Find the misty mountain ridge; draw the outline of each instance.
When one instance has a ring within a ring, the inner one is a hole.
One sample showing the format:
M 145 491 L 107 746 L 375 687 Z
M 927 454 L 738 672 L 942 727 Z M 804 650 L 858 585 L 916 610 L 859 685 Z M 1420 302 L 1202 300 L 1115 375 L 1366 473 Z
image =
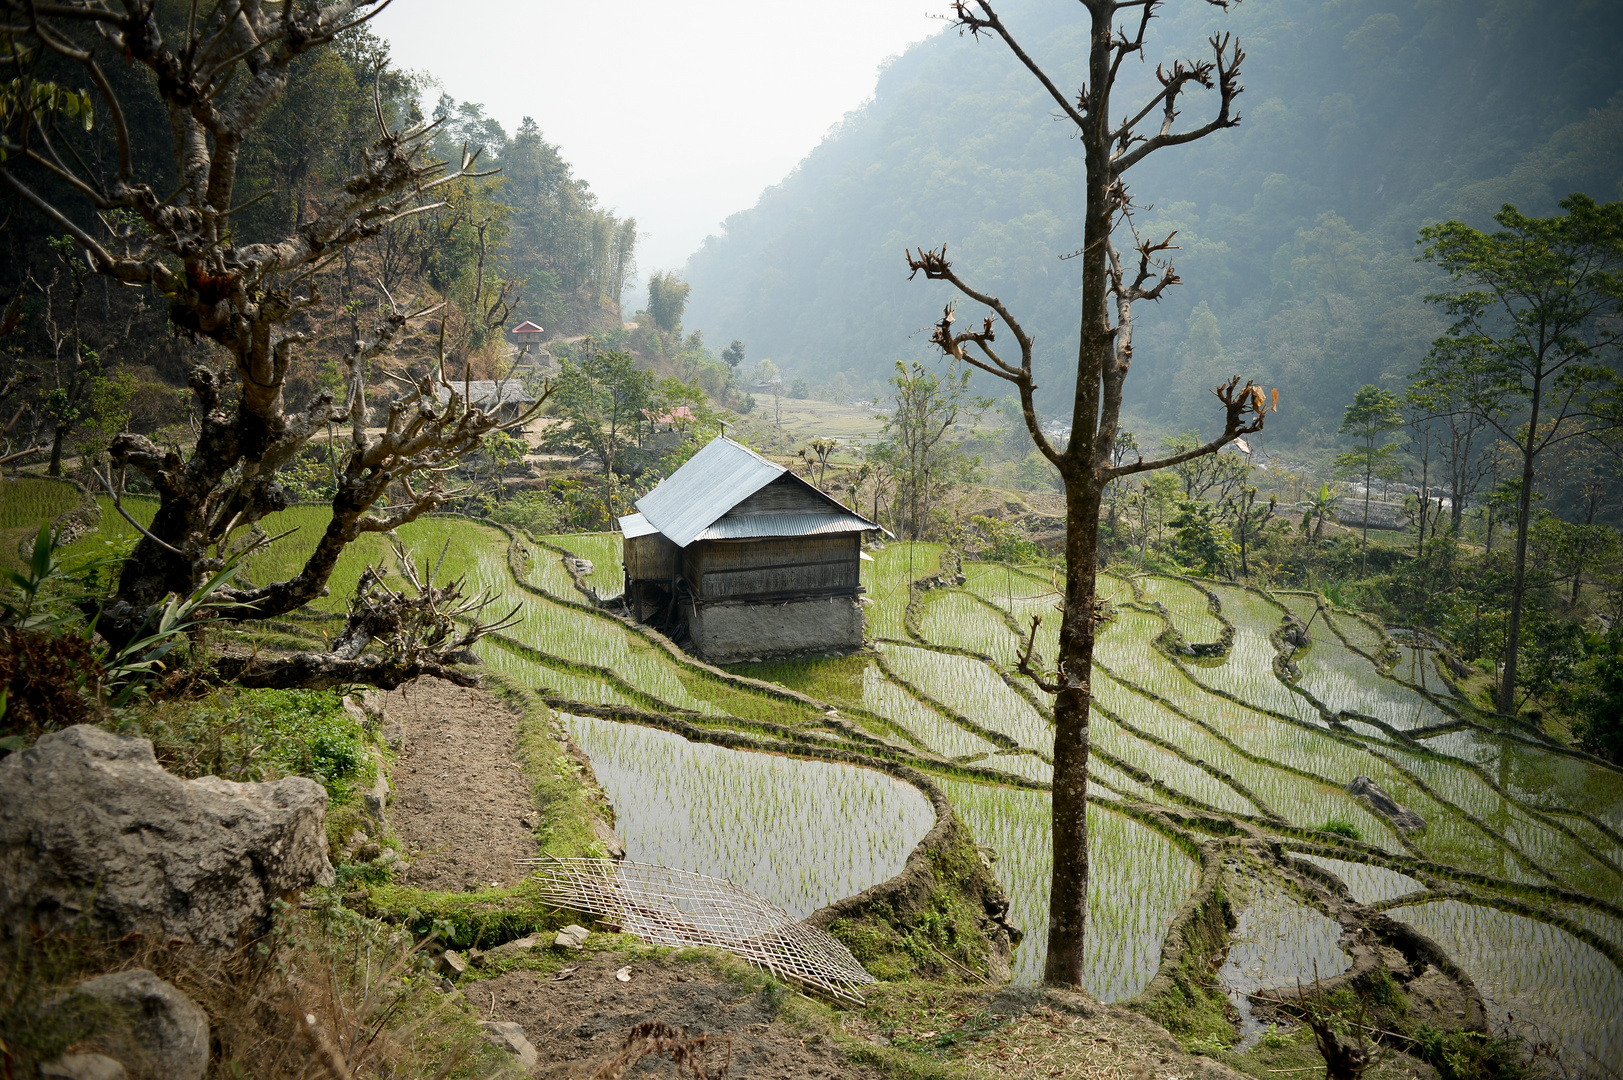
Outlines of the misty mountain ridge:
M 1416 262 L 1415 233 L 1425 223 L 1454 217 L 1484 228 L 1507 200 L 1530 214 L 1552 214 L 1563 196 L 1578 189 L 1604 201 L 1623 197 L 1623 73 L 1613 61 L 1623 43 L 1623 7 L 1580 3 L 1404 3 L 1397 0 L 1248 0 L 1227 13 L 1200 3 L 1169 7 L 1152 28 L 1142 64 L 1127 62 L 1111 111 L 1119 119 L 1155 93 L 1155 64 L 1209 55 L 1208 36 L 1232 31 L 1245 45 L 1240 126 L 1189 146 L 1164 149 L 1127 174 L 1140 234 L 1158 239 L 1177 229 L 1175 263 L 1182 280 L 1159 304 L 1135 304 L 1135 361 L 1124 422 L 1144 434 L 1216 426 L 1220 414 L 1206 390 L 1234 373 L 1280 388 L 1283 404 L 1268 439 L 1309 449 L 1328 442 L 1354 389 L 1368 381 L 1399 387 L 1446 324 L 1423 300 L 1442 283 L 1434 269 Z M 915 45 L 883 70 L 872 99 L 845 119 L 792 173 L 694 253 L 686 270 L 694 288 L 686 322 L 713 340 L 744 339 L 751 352 L 815 383 L 847 370 L 859 384 L 886 377 L 896 359 L 929 359 L 927 330 L 951 295 L 946 284 L 908 281 L 903 248 L 942 245 L 971 284 L 1000 297 L 1038 342 L 1039 403 L 1052 420 L 1067 421 L 1076 349 L 1080 262 L 1065 260 L 1081 243 L 1083 161 L 1067 126 L 1053 123 L 1054 103 L 1002 44 L 948 32 Z M 1054 0 L 1011 0 L 999 14 L 1063 91 L 1085 80 L 1086 30 L 1075 5 Z M 1215 93 L 1198 92 L 1185 99 L 1179 126 L 1198 126 L 1215 106 Z

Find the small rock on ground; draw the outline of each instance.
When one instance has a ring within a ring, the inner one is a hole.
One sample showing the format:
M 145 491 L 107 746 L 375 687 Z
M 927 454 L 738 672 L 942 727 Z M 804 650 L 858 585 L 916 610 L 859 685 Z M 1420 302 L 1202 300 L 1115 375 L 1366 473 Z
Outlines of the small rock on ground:
M 101 975 L 77 984 L 68 996 L 88 998 L 108 1010 L 105 1032 L 98 1032 L 96 1041 L 131 1041 L 147 1067 L 142 1071 L 171 1080 L 203 1080 L 207 1071 L 210 1043 L 208 1018 L 203 1009 L 175 987 L 144 968 Z
M 536 1049 L 526 1036 L 521 1026 L 517 1023 L 498 1021 L 485 1021 L 480 1024 L 487 1040 L 514 1055 L 525 1070 L 533 1068 L 538 1063 L 538 1055 Z
M 128 1073 L 120 1062 L 100 1054 L 68 1054 L 54 1061 L 39 1064 L 38 1070 L 41 1077 L 50 1080 L 127 1080 Z

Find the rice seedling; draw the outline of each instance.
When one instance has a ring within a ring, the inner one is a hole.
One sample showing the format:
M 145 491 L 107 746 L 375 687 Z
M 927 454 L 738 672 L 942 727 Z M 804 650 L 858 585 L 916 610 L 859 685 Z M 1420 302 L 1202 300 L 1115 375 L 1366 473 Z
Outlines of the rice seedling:
M 1385 633 L 1362 617 L 1352 612 L 1327 607 L 1321 616 L 1321 621 L 1328 622 L 1331 628 L 1353 648 L 1378 658 L 1391 647 L 1392 643 Z
M 1623 775 L 1457 722 L 1415 688 L 1436 686 L 1425 649 L 1408 648 L 1390 673 L 1368 660 L 1384 646 L 1379 630 L 1346 612 L 1325 616 L 1312 596 L 1213 586 L 1235 634 L 1227 657 L 1212 662 L 1170 657 L 1154 646 L 1167 621 L 1138 604 L 1127 581 L 1101 577 L 1118 610 L 1100 632 L 1095 678 L 1093 843 L 1088 988 L 1108 1000 L 1136 994 L 1154 973 L 1166 924 L 1196 881 L 1196 864 L 1175 844 L 1109 805 L 1187 799 L 1325 844 L 1325 826 L 1395 854 L 1410 851 L 1439 865 L 1504 883 L 1472 886 L 1484 897 L 1518 897 L 1556 882 L 1610 904 L 1623 903 Z M 970 562 L 963 587 L 913 591 L 910 582 L 940 574 L 940 545 L 894 544 L 863 565 L 871 636 L 887 640 L 879 657 L 810 658 L 738 669 L 833 704 L 875 733 L 1009 776 L 1010 785 L 947 778 L 942 786 L 978 838 L 1003 852 L 996 868 L 1027 938 L 1016 958 L 1017 978 L 1033 983 L 1041 971 L 1049 871 L 1049 796 L 1013 782 L 1050 782 L 1051 725 L 1024 679 L 1007 675 L 1019 644 L 1004 613 L 1024 627 L 1039 614 L 1038 652 L 1052 658 L 1060 621 L 1047 573 Z M 688 743 L 675 734 L 578 717 L 569 721 L 614 800 L 632 857 L 736 879 L 801 914 L 893 875 L 933 818 L 918 791 L 873 770 Z M 451 517 L 421 519 L 398 530 L 407 549 L 477 589 L 493 590 L 518 607 L 519 624 L 476 647 L 487 666 L 568 701 L 693 713 L 713 728 L 786 723 L 838 743 L 848 738 L 811 705 L 673 656 L 640 632 L 586 607 L 554 552 L 523 539 L 512 562 L 508 536 L 484 524 Z M 1588 1002 L 1619 988 L 1592 968 L 1599 952 L 1551 924 L 1447 900 L 1403 909 L 1484 981 L 1497 980 L 1500 1008 L 1556 1025 L 1569 1045 L 1615 1052 L 1616 1028 L 1574 1009 L 1571 986 Z M 1234 978 L 1257 985 L 1342 970 L 1333 923 L 1278 891 L 1250 899 L 1230 961 Z M 1272 641 L 1283 607 L 1314 623 L 1314 645 L 1299 655 L 1304 685 L 1328 707 L 1366 713 L 1398 729 L 1448 723 L 1418 748 L 1355 716 L 1332 730 L 1312 704 L 1274 676 Z M 247 575 L 262 582 L 296 573 L 329 519 L 327 507 L 293 507 L 263 523 L 266 531 L 300 530 L 252 559 Z M 1216 640 L 1222 629 L 1199 588 L 1151 574 L 1138 580 L 1145 601 L 1159 600 L 1187 641 Z M 1300 855 L 1341 878 L 1360 902 L 1400 900 L 1422 884 L 1396 869 L 1316 855 Z M 1425 833 L 1404 838 L 1344 790 L 1356 775 L 1366 775 L 1429 822 Z M 365 536 L 346 553 L 317 611 L 340 614 L 364 564 L 393 557 L 380 536 Z M 591 584 L 605 594 L 620 576 L 617 535 L 549 538 L 595 563 Z M 1623 947 L 1623 919 L 1577 903 L 1551 905 L 1551 917 Z M 104 505 L 103 536 L 133 536 L 133 527 Z M 909 602 L 928 646 L 906 644 Z M 125 508 L 149 521 L 156 502 L 131 496 Z M 1530 957 L 1526 972 L 1511 972 L 1514 957 Z M 1135 780 L 1112 761 L 1163 786 Z
M 540 537 L 542 541 L 561 547 L 593 563 L 593 569 L 585 578 L 586 584 L 592 588 L 602 600 L 620 595 L 624 591 L 623 536 L 617 532 L 601 532 L 551 535 Z
M 475 644 L 475 652 L 490 669 L 513 679 L 520 684 L 548 694 L 586 703 L 614 706 L 639 706 L 641 702 L 633 700 L 604 680 L 564 668 L 544 666 L 497 638 L 486 638 Z
M 905 611 L 913 595 L 912 582 L 939 573 L 943 545 L 920 543 L 894 543 L 873 554 L 874 562 L 862 564 L 862 583 L 869 601 L 866 611 L 870 637 L 906 640 Z
M 884 658 L 901 676 L 950 709 L 978 719 L 986 727 L 1015 739 L 1020 746 L 1048 753 L 1052 750 L 1052 729 L 1050 723 L 1035 711 L 1027 700 L 1008 687 L 999 675 L 983 662 L 972 658 L 901 645 L 886 644 Z
M 1244 994 L 1310 983 L 1316 978 L 1328 978 L 1350 969 L 1353 958 L 1340 948 L 1341 924 L 1303 902 L 1268 878 L 1253 878 L 1249 896 L 1236 901 L 1237 925 L 1230 935 L 1230 948 L 1217 979 L 1235 992 L 1231 997 L 1244 1014 Z
M 80 504 L 82 496 L 77 486 L 65 481 L 34 477 L 19 476 L 0 479 L 0 530 L 24 529 L 38 532 L 39 525 L 49 522 Z
M 1029 751 L 1000 751 L 976 763 L 982 767 L 1020 777 L 1050 786 L 1053 779 L 1053 766 Z
M 1553 914 L 1574 922 L 1609 942 L 1623 951 L 1623 919 L 1589 907 L 1575 904 L 1550 904 L 1549 908 Z
M 1399 730 L 1447 722 L 1453 718 L 1424 696 L 1386 676 L 1365 656 L 1351 649 L 1325 627 L 1323 618 L 1313 634 L 1312 644 L 1293 658 L 1302 673 L 1297 683 L 1333 712 L 1349 711 L 1376 717 Z
M 1519 1033 L 1561 1044 L 1568 1064 L 1587 1074 L 1595 1063 L 1610 1064 L 1623 1059 L 1623 1011 L 1616 1007 L 1623 999 L 1623 973 L 1596 950 L 1550 924 L 1500 910 L 1449 899 L 1391 909 L 1388 914 L 1434 939 L 1472 979 L 1483 996 L 1493 1027 L 1510 1026 Z
M 1003 616 L 965 593 L 954 591 L 942 591 L 930 595 L 920 621 L 922 636 L 930 643 L 955 647 L 990 655 L 1005 668 L 1012 669 L 1016 664 L 1020 645 Z
M 629 858 L 727 878 L 768 898 L 797 917 L 894 876 L 935 820 L 929 803 L 918 790 L 886 774 L 854 766 L 736 750 L 689 742 L 669 732 L 580 716 L 564 716 L 571 734 L 592 759 L 595 773 L 615 806 L 617 824 Z
M 963 569 L 966 579 L 963 588 L 996 603 L 1002 604 L 1011 599 L 1026 599 L 1057 598 L 1056 581 L 1052 574 L 1024 571 L 1002 564 L 993 563 L 965 562 Z
M 1176 844 L 1136 821 L 1097 804 L 1089 807 L 1088 822 L 1094 852 L 1090 881 L 1084 984 L 1089 992 L 1105 1002 L 1125 999 L 1141 991 L 1157 970 L 1165 927 L 1198 882 L 1198 866 Z M 999 853 L 993 868 L 1011 898 L 1010 918 L 1026 935 L 1014 958 L 1014 981 L 1028 986 L 1040 981 L 1047 933 L 1047 889 L 1051 873 L 1051 817 L 1048 793 L 948 780 L 941 783 L 954 807 L 981 842 Z
M 1108 677 L 1094 680 L 1102 702 L 1136 725 L 1186 748 L 1186 753 L 1212 763 L 1240 780 L 1279 814 L 1300 827 L 1315 828 L 1330 816 L 1346 816 L 1356 822 L 1365 839 L 1395 852 L 1401 848 L 1394 831 L 1345 792 L 1345 784 L 1357 775 L 1371 775 L 1389 791 L 1401 790 L 1400 801 L 1408 797 L 1409 784 L 1396 785 L 1397 773 L 1366 753 L 1315 731 L 1296 726 L 1201 690 L 1199 686 L 1183 678 L 1162 655 L 1153 652 L 1145 657 L 1138 676 L 1164 688 L 1160 695 L 1183 715 L 1148 697 L 1130 692 L 1123 683 Z M 1201 730 L 1201 722 L 1223 735 L 1232 746 Z
M 555 551 L 541 545 L 520 541 L 522 552 L 521 562 L 529 583 L 561 601 L 579 604 L 585 603 L 585 598 L 574 586 L 572 577 L 564 567 L 563 557 Z
M 1338 877 L 1346 886 L 1354 900 L 1365 905 L 1376 904 L 1420 891 L 1425 887 L 1420 881 L 1395 871 L 1365 863 L 1342 860 L 1309 854 L 1293 853 L 1293 857 L 1314 864 Z
M 1327 832 L 1357 841 L 1363 840 L 1362 833 L 1356 823 L 1345 817 L 1334 816 L 1325 820 L 1323 824 L 1319 826 L 1320 831 Z
M 1313 722 L 1321 720 L 1318 711 L 1310 702 L 1284 685 L 1273 672 L 1273 664 L 1276 653 L 1270 636 L 1284 615 L 1280 608 L 1254 593 L 1237 587 L 1214 585 L 1225 615 L 1236 628 L 1228 655 L 1220 659 L 1192 660 L 1188 666 L 1192 674 L 1203 684 L 1244 698 L 1247 702 Z
M 870 665 L 863 672 L 861 704 L 869 710 L 889 720 L 910 733 L 919 744 L 944 757 L 955 758 L 994 753 L 998 748 L 983 738 L 969 731 L 918 700 L 886 677 L 876 666 Z
M 1092 738 L 1094 746 L 1159 779 L 1169 787 L 1203 804 L 1230 813 L 1245 815 L 1258 814 L 1258 808 L 1229 786 L 1171 750 L 1136 738 L 1124 731 L 1108 716 L 1101 712 L 1092 718 Z
M 1208 597 L 1198 589 L 1183 581 L 1159 575 L 1147 574 L 1139 578 L 1138 583 L 1143 591 L 1146 603 L 1160 603 L 1166 610 L 1174 628 L 1190 643 L 1206 643 L 1219 641 L 1223 628 L 1219 619 L 1211 612 Z

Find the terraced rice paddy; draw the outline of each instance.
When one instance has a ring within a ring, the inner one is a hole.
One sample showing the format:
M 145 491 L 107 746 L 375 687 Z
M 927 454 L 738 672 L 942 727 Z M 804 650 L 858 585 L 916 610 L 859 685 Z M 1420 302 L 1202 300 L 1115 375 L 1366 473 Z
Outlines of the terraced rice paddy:
M 1316 977 L 1328 978 L 1350 969 L 1352 958 L 1339 948 L 1340 925 L 1272 881 L 1254 881 L 1241 909 L 1226 962 L 1218 974 L 1219 980 L 1231 989 L 1231 995 L 1243 1016 L 1249 1014 L 1245 996 L 1262 990 L 1294 987 L 1298 980 L 1307 985 Z
M 1198 868 L 1193 859 L 1170 839 L 1132 819 L 1098 804 L 1089 809 L 1090 840 L 1095 853 L 1089 887 L 1088 944 L 1084 985 L 1102 1001 L 1122 1000 L 1140 992 L 1154 975 L 1167 925 L 1198 882 Z M 999 853 L 996 869 L 1011 895 L 1010 919 L 1028 935 L 1015 957 L 1016 982 L 1039 982 L 1048 924 L 1047 888 L 1051 869 L 1048 793 L 947 780 L 943 785 L 955 809 L 979 839 Z
M 621 561 L 621 536 L 617 533 L 584 533 L 548 536 L 541 538 L 547 543 L 564 549 L 592 563 L 594 568 L 585 576 L 585 583 L 594 590 L 601 599 L 609 599 L 620 595 L 624 590 L 624 573 Z
M 20 546 L 30 546 L 42 522 L 50 521 L 79 505 L 83 498 L 78 488 L 69 482 L 32 477 L 0 478 L 0 566 L 13 567 L 20 565 Z
M 934 823 L 933 811 L 918 790 L 883 773 L 844 764 L 799 760 L 696 743 L 657 729 L 580 716 L 565 717 L 571 734 L 591 758 L 596 775 L 613 802 L 628 858 L 723 877 L 770 898 L 798 917 L 899 874 L 911 849 Z
M 1623 974 L 1598 951 L 1550 924 L 1487 907 L 1447 899 L 1392 909 L 1388 914 L 1426 934 L 1444 948 L 1472 977 L 1494 1017 L 1516 1019 L 1512 1027 L 1541 1040 L 1549 1040 L 1563 1046 L 1580 1075 L 1596 1062 L 1615 1069 L 1623 1042 Z
M 1427 649 L 1394 647 L 1375 626 L 1307 595 L 1212 585 L 1217 611 L 1201 586 L 1167 576 L 1103 577 L 1099 588 L 1112 604 L 1096 652 L 1088 988 L 1109 1001 L 1139 993 L 1154 974 L 1168 923 L 1197 884 L 1201 816 L 1240 822 L 1343 881 L 1355 901 L 1384 909 L 1437 939 L 1481 987 L 1499 1023 L 1513 1013 L 1576 1052 L 1623 1059 L 1623 1023 L 1609 1006 L 1623 996 L 1623 772 L 1517 733 L 1496 731 L 1453 701 Z M 1021 632 L 1039 615 L 1038 651 L 1051 660 L 1059 626 L 1053 575 L 1043 569 L 964 563 L 962 585 L 941 584 L 944 554 L 940 545 L 891 544 L 862 567 L 873 655 L 750 668 L 816 701 L 709 669 L 588 604 L 560 564 L 556 546 L 592 560 L 592 587 L 605 594 L 620 574 L 614 536 L 510 538 L 491 527 L 451 518 L 419 521 L 398 531 L 405 546 L 472 586 L 504 592 L 503 611 L 517 603 L 519 624 L 479 646 L 486 664 L 556 700 L 615 800 L 632 856 L 734 878 L 800 914 L 894 874 L 932 818 L 926 800 L 883 771 L 816 759 L 832 750 L 882 766 L 885 758 L 931 773 L 980 842 L 999 852 L 993 868 L 1011 896 L 1011 919 L 1028 933 L 1015 958 L 1017 980 L 1033 982 L 1041 971 L 1046 930 L 1052 731 L 1049 701 L 1013 670 Z M 1242 921 L 1223 975 L 1237 986 L 1279 985 L 1339 971 L 1338 931 L 1308 897 L 1264 888 L 1235 897 Z M 324 509 L 298 507 L 265 524 L 266 531 L 300 530 L 251 562 L 255 582 L 295 570 L 326 522 Z M 1366 775 L 1429 823 L 1424 833 L 1403 836 L 1346 791 L 1349 780 Z M 365 560 L 390 558 L 381 537 L 368 537 L 347 555 L 317 613 L 338 614 Z M 1287 610 L 1309 626 L 1313 642 L 1276 671 L 1275 633 Z M 675 730 L 746 732 L 772 755 L 684 741 Z M 1191 645 L 1219 642 L 1232 627 L 1232 644 L 1217 657 L 1184 656 L 1156 645 L 1170 627 Z M 105 531 L 130 532 L 115 516 Z

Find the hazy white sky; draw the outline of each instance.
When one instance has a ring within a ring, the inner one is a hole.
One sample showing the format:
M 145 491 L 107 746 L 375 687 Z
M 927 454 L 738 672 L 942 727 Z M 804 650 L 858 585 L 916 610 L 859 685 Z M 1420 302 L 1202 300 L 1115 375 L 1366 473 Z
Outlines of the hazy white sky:
M 941 28 L 945 0 L 822 0 L 816 4 L 786 0 L 517 0 L 396 0 L 373 22 L 376 31 L 391 42 L 397 65 L 431 74 L 458 100 L 480 102 L 510 133 L 529 115 L 609 208 L 636 218 L 641 233 L 639 273 L 677 267 L 728 215 L 753 205 L 762 189 L 780 180 L 848 112 L 872 94 L 881 62 Z M 645 300 L 627 289 L 628 309 Z

